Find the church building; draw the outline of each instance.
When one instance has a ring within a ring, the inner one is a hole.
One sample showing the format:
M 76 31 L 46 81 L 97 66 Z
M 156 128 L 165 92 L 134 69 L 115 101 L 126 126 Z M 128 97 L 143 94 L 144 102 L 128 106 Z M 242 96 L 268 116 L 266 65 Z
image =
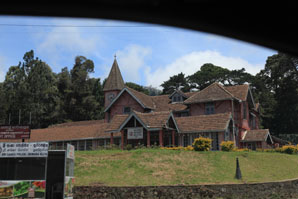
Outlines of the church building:
M 148 147 L 152 145 L 167 146 L 187 146 L 192 144 L 195 138 L 200 136 L 207 137 L 212 139 L 212 150 L 220 150 L 220 145 L 222 141 L 233 141 L 238 148 L 271 148 L 273 144 L 272 138 L 268 129 L 259 129 L 259 115 L 258 104 L 255 103 L 250 89 L 248 84 L 229 86 L 224 86 L 218 83 L 214 83 L 200 91 L 183 93 L 180 89 L 169 95 L 149 96 L 126 86 L 122 77 L 116 58 L 115 57 L 111 70 L 104 86 L 105 107 L 104 108 L 105 116 L 104 120 L 107 125 L 105 131 L 110 137 L 110 143 L 115 143 L 114 135 L 121 133 L 120 140 L 116 140 L 123 148 L 128 144 L 135 146 L 140 144 Z

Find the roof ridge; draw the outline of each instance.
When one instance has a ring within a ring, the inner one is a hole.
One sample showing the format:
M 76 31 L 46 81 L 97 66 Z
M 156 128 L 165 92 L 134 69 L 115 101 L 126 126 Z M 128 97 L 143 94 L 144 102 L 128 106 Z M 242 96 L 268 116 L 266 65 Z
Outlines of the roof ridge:
M 224 88 L 225 87 L 221 85 L 217 82 L 215 82 L 218 87 L 219 85 L 219 89 L 220 88 L 228 94 L 234 98 L 238 99 L 239 100 L 238 98 L 237 98 L 231 93 Z
M 233 98 L 238 99 L 236 100 L 240 100 L 237 98 L 223 87 L 223 86 L 218 83 L 220 82 L 215 82 L 213 83 L 201 90 L 197 92 L 193 95 L 192 95 L 185 101 L 191 101 L 194 97 L 194 100 L 197 96 L 198 95 L 203 92 L 207 90 L 212 87 L 216 86 L 226 93 L 227 94 Z
M 133 90 L 133 92 L 136 92 L 141 95 L 149 99 L 150 99 L 151 102 L 153 106 L 152 108 L 155 109 L 156 107 L 154 100 L 152 100 L 152 96 L 150 96 L 142 92 L 136 90 L 127 86 L 124 87 L 127 88 L 129 90 Z M 139 100 L 145 105 L 142 100 L 138 98 L 138 97 L 134 95 L 138 100 Z
M 133 110 L 134 113 L 144 115 L 154 114 L 158 114 L 169 113 L 169 114 L 173 112 L 169 110 L 170 111 L 159 111 L 146 113 L 142 112 L 139 112 L 135 110 Z

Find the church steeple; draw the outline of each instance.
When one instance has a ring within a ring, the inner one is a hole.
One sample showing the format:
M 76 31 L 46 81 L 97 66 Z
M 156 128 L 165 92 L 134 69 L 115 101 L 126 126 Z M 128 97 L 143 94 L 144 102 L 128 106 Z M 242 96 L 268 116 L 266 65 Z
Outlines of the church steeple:
M 120 70 L 116 59 L 116 54 L 114 60 L 114 61 L 108 77 L 106 81 L 104 86 L 103 91 L 114 91 L 118 90 L 118 91 L 122 90 L 125 86 Z

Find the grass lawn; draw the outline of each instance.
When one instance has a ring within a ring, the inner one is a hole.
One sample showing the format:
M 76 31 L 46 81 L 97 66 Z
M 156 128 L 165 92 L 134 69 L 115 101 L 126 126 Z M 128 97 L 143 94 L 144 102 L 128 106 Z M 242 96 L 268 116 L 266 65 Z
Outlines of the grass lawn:
M 216 152 L 212 151 L 206 152 L 184 151 L 179 151 L 156 149 L 139 149 L 130 151 L 112 150 L 86 151 L 76 151 L 75 168 L 76 185 L 85 185 L 96 184 L 112 186 L 161 185 L 193 184 L 212 183 L 230 183 L 259 182 L 274 181 L 287 179 L 298 178 L 298 155 L 290 155 L 278 153 L 260 152 Z M 238 156 L 243 179 L 241 181 L 234 179 L 236 167 L 236 158 Z

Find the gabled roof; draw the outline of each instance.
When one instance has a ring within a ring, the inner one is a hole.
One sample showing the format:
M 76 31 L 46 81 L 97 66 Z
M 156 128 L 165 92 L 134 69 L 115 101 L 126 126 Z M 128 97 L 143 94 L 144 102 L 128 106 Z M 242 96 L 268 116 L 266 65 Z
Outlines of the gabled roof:
M 201 91 L 198 92 L 194 95 L 193 95 L 183 102 L 186 104 L 198 103 L 203 102 L 215 101 L 231 99 L 238 99 L 238 98 L 234 96 L 221 85 L 219 83 L 215 82 L 207 87 Z
M 246 101 L 249 89 L 249 85 L 247 84 L 242 84 L 244 85 L 227 86 L 223 87 L 228 91 L 235 97 L 243 101 Z
M 140 101 L 145 107 L 146 108 L 153 109 L 155 108 L 154 103 L 152 100 L 151 96 L 149 96 L 141 92 L 139 92 L 131 88 L 127 87 L 126 87 L 139 101 L 140 99 Z
M 137 91 L 128 87 L 126 87 L 121 90 L 121 91 L 113 100 L 105 109 L 104 112 L 106 112 L 120 97 L 124 92 L 126 92 L 134 98 L 143 108 L 154 109 L 154 104 L 151 97 L 143 93 Z
M 135 111 L 134 111 L 129 115 L 115 115 L 112 120 L 109 124 L 105 131 L 109 133 L 114 132 L 120 132 L 125 125 L 130 121 L 130 119 L 134 117 L 146 130 L 156 130 L 164 128 L 167 128 L 167 123 L 170 118 L 173 118 L 174 122 L 175 123 L 176 123 L 174 118 L 171 112 L 169 111 L 154 112 L 146 113 L 142 113 Z
M 180 133 L 187 133 L 208 132 L 221 132 L 225 131 L 228 127 L 229 123 L 230 122 L 232 118 L 231 113 L 219 113 L 221 114 L 202 115 L 196 116 L 180 117 L 176 117 L 175 119 L 177 123 L 178 127 Z
M 172 98 L 173 95 L 177 93 L 181 96 L 185 97 L 183 98 L 189 98 L 180 90 L 175 90 L 170 96 L 169 94 L 169 98 Z
M 108 77 L 106 81 L 104 86 L 103 91 L 118 90 L 122 90 L 125 86 L 120 70 L 117 62 L 116 58 L 115 58 L 111 69 Z
M 254 130 L 249 130 L 245 132 L 243 138 L 242 137 L 241 142 L 247 142 L 262 141 L 266 141 L 268 136 L 272 143 L 273 143 L 269 130 L 270 129 L 258 129 Z
M 173 104 L 172 104 L 170 99 L 169 99 L 168 95 L 150 96 L 149 96 L 145 94 L 128 87 L 125 87 L 104 110 L 106 112 L 120 97 L 125 91 L 129 94 L 144 108 L 152 109 L 156 112 L 163 111 L 179 111 L 186 110 L 187 106 L 181 103 Z M 189 96 L 190 96 L 196 93 L 184 93 Z

